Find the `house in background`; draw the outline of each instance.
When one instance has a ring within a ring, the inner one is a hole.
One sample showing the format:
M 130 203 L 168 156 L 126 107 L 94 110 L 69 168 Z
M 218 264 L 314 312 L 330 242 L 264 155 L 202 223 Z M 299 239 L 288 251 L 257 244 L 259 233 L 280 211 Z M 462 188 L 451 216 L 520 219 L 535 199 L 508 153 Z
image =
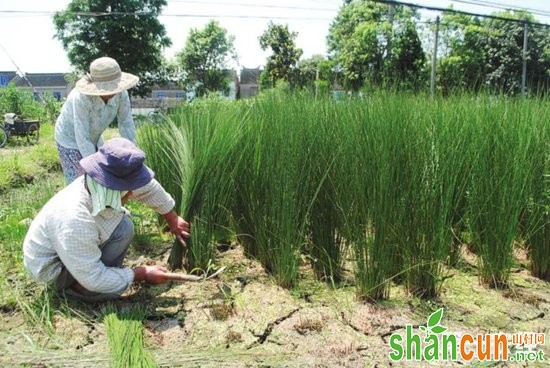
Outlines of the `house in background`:
M 152 111 L 161 110 L 166 110 L 171 107 L 178 105 L 190 98 L 189 94 L 184 91 L 175 83 L 171 83 L 161 86 L 153 86 L 151 93 L 145 98 L 134 96 L 131 97 L 132 110 L 135 115 L 146 115 Z
M 14 71 L 0 71 L 0 88 L 8 86 L 8 85 L 17 75 L 18 74 Z
M 60 100 L 66 98 L 72 89 L 72 86 L 65 78 L 66 73 L 28 73 L 23 77 L 14 71 L 0 71 L 0 88 L 5 87 L 11 82 L 17 87 L 23 90 L 27 90 L 33 93 L 37 99 L 41 98 L 44 94 L 48 94 Z M 161 86 L 154 86 L 149 96 L 144 98 L 136 97 L 132 97 L 132 106 L 137 114 L 146 114 L 154 110 L 166 110 L 171 107 L 181 104 L 184 101 L 192 101 L 195 97 L 193 92 L 187 92 L 176 83 L 171 83 Z M 230 81 L 229 86 L 229 92 L 221 94 L 229 99 L 248 98 L 258 94 L 259 88 L 259 77 L 262 70 L 258 68 L 252 69 L 242 68 L 239 76 L 235 70 L 226 70 L 226 75 Z
M 153 86 L 150 94 L 146 98 L 138 97 L 132 97 L 132 103 L 133 109 L 139 114 L 149 113 L 152 109 L 157 110 L 157 109 L 164 110 L 177 105 L 183 102 L 191 102 L 195 97 L 194 91 L 185 91 L 179 84 L 172 82 L 162 86 Z M 229 89 L 227 93 L 220 92 L 221 95 L 229 99 L 237 99 L 238 88 L 239 84 L 237 73 L 233 70 L 226 70 L 225 73 L 229 80 Z
M 67 97 L 72 88 L 71 87 L 65 78 L 66 73 L 26 73 L 24 77 L 18 75 L 12 79 L 16 86 L 22 89 L 31 91 L 37 99 L 47 94 L 59 100 Z
M 242 67 L 240 75 L 239 93 L 238 94 L 239 98 L 247 98 L 252 97 L 258 94 L 259 90 L 259 81 L 260 75 L 262 71 L 260 68 L 255 68 L 251 69 Z

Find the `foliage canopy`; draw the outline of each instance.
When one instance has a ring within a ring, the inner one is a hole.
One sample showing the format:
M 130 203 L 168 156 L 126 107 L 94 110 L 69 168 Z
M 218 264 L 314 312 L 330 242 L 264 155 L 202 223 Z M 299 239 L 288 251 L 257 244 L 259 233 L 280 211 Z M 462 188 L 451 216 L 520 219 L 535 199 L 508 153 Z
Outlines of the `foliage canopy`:
M 69 60 L 78 72 L 87 72 L 91 62 L 98 57 L 107 56 L 116 59 L 122 70 L 132 73 L 140 77 L 140 83 L 130 91 L 134 94 L 144 96 L 151 91 L 151 85 L 164 83 L 165 73 L 162 49 L 171 45 L 171 40 L 167 37 L 165 27 L 159 22 L 158 17 L 161 13 L 162 7 L 166 5 L 166 0 L 74 0 L 69 3 L 66 10 L 56 13 L 53 20 L 56 31 L 55 37 L 62 42 L 63 48 L 67 51 Z
M 212 20 L 202 29 L 191 29 L 184 49 L 176 55 L 177 63 L 182 69 L 184 75 L 182 82 L 186 89 L 195 91 L 196 96 L 203 96 L 209 92 L 213 92 L 220 91 L 227 92 L 228 88 L 228 83 L 227 70 L 230 62 L 237 59 L 234 43 L 235 37 L 228 34 L 227 30 L 220 26 L 218 22 Z
M 270 22 L 267 29 L 259 38 L 260 46 L 262 50 L 271 49 L 272 53 L 267 59 L 266 65 L 261 77 L 263 81 L 262 87 L 274 87 L 278 81 L 290 82 L 292 76 L 296 71 L 296 67 L 299 60 L 303 53 L 302 49 L 298 48 L 295 41 L 298 33 L 289 31 L 288 25 L 275 24 Z

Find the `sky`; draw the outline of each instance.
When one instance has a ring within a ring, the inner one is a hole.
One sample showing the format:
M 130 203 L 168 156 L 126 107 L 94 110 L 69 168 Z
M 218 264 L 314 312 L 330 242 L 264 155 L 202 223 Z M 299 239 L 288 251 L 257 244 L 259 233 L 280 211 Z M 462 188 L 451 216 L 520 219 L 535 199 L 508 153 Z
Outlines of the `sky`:
M 253 68 L 263 66 L 270 52 L 260 50 L 258 38 L 267 28 L 269 21 L 281 24 L 288 24 L 290 30 L 299 33 L 295 43 L 304 51 L 303 57 L 309 57 L 315 54 L 326 55 L 326 37 L 331 23 L 338 13 L 343 0 L 167 0 L 168 5 L 164 9 L 159 20 L 165 26 L 168 36 L 172 41 L 172 46 L 164 51 L 165 56 L 170 60 L 178 51 L 183 50 L 190 28 L 201 29 L 211 19 L 217 20 L 231 35 L 235 36 L 235 45 L 239 59 L 238 68 L 242 67 Z M 19 71 L 23 73 L 67 73 L 72 69 L 59 40 L 54 39 L 54 28 L 51 13 L 65 9 L 71 0 L 0 0 L 0 71 Z M 550 24 L 550 0 L 401 0 L 408 3 L 446 8 L 451 3 L 455 9 L 484 14 L 502 10 L 498 5 L 507 5 L 539 10 L 546 13 L 546 16 L 534 14 L 538 22 Z M 441 13 L 430 11 L 423 11 L 422 16 L 431 19 Z M 487 6 L 473 5 L 483 3 Z

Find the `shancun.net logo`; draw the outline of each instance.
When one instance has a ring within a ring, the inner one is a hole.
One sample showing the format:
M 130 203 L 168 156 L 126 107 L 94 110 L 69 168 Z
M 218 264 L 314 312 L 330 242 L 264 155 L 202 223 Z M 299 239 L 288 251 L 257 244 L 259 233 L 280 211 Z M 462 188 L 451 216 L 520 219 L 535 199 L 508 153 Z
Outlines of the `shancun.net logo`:
M 426 326 L 419 326 L 420 333 L 414 333 L 412 324 L 406 326 L 405 336 L 395 333 L 390 336 L 389 344 L 391 349 L 389 356 L 391 360 L 396 361 L 406 360 L 411 361 L 463 360 L 468 362 L 474 360 L 487 361 L 533 362 L 538 361 L 544 361 L 544 353 L 540 347 L 544 344 L 545 334 L 541 333 L 530 332 L 509 334 L 503 333 L 481 334 L 474 335 L 467 333 L 461 335 L 445 333 L 449 329 L 441 324 L 443 313 L 443 307 L 429 316 Z

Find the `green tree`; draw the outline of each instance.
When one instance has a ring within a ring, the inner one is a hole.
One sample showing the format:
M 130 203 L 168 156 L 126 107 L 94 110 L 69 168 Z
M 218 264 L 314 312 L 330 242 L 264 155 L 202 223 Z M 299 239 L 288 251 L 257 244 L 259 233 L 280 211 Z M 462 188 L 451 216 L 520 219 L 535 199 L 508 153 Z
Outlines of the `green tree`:
M 439 83 L 444 93 L 448 94 L 453 91 L 478 90 L 485 84 L 486 66 L 488 65 L 484 48 L 485 41 L 489 36 L 486 29 L 482 24 L 479 18 L 461 14 L 454 14 L 450 13 L 444 15 L 441 22 L 441 35 L 443 54 L 439 61 L 438 76 Z
M 298 62 L 297 71 L 291 83 L 296 87 L 311 89 L 312 91 L 317 90 L 320 84 L 326 89 L 331 85 L 334 84 L 335 76 L 333 69 L 333 62 L 327 59 L 322 55 L 317 54 L 305 59 L 303 59 Z
M 59 39 L 68 54 L 68 59 L 78 72 L 87 72 L 92 61 L 98 57 L 107 56 L 116 59 L 122 70 L 132 73 L 140 77 L 140 83 L 132 89 L 131 93 L 140 96 L 148 95 L 153 84 L 163 84 L 166 76 L 162 72 L 164 67 L 162 53 L 163 49 L 171 45 L 171 40 L 167 37 L 165 28 L 158 20 L 162 7 L 166 5 L 166 0 L 72 0 L 64 11 L 55 13 L 53 20 L 56 31 L 55 38 Z
M 392 54 L 386 72 L 388 80 L 392 86 L 408 89 L 417 89 L 421 87 L 427 79 L 427 75 L 422 72 L 426 62 L 426 57 L 422 47 L 422 44 L 417 32 L 415 23 L 410 19 L 402 22 L 396 31 L 392 48 Z
M 423 51 L 414 20 L 417 16 L 416 12 L 404 6 L 395 6 L 393 20 L 391 19 L 388 5 L 378 3 L 368 0 L 356 0 L 345 3 L 330 27 L 327 40 L 329 52 L 329 56 L 341 70 L 345 87 L 354 90 L 359 90 L 366 82 L 376 86 L 397 83 L 404 86 L 408 86 L 422 79 L 421 71 L 425 61 L 425 55 Z
M 521 92 L 521 84 L 523 60 L 524 23 L 501 20 L 449 14 L 442 18 L 442 38 L 447 53 L 439 60 L 439 85 L 445 93 L 455 89 L 477 91 L 483 88 L 498 92 L 517 93 Z M 528 39 L 527 68 L 527 87 L 536 91 L 546 91 L 550 85 L 550 35 L 545 27 L 529 26 Z M 494 14 L 502 17 L 524 21 L 533 22 L 534 18 L 531 14 L 524 12 L 513 12 L 508 11 Z
M 191 30 L 184 49 L 176 55 L 177 63 L 181 67 L 183 74 L 181 82 L 187 90 L 194 90 L 197 97 L 203 96 L 210 92 L 222 91 L 227 92 L 229 82 L 226 71 L 231 61 L 236 61 L 237 57 L 234 45 L 234 36 L 228 35 L 227 30 L 221 27 L 217 21 L 211 20 L 202 30 L 196 29 Z
M 268 86 L 273 87 L 281 80 L 290 83 L 297 72 L 297 64 L 300 58 L 303 53 L 302 49 L 298 48 L 295 43 L 298 33 L 289 31 L 288 25 L 275 24 L 270 22 L 267 29 L 259 38 L 260 46 L 262 50 L 271 49 L 272 53 L 267 59 L 266 65 L 261 77 L 261 86 L 264 87 Z

